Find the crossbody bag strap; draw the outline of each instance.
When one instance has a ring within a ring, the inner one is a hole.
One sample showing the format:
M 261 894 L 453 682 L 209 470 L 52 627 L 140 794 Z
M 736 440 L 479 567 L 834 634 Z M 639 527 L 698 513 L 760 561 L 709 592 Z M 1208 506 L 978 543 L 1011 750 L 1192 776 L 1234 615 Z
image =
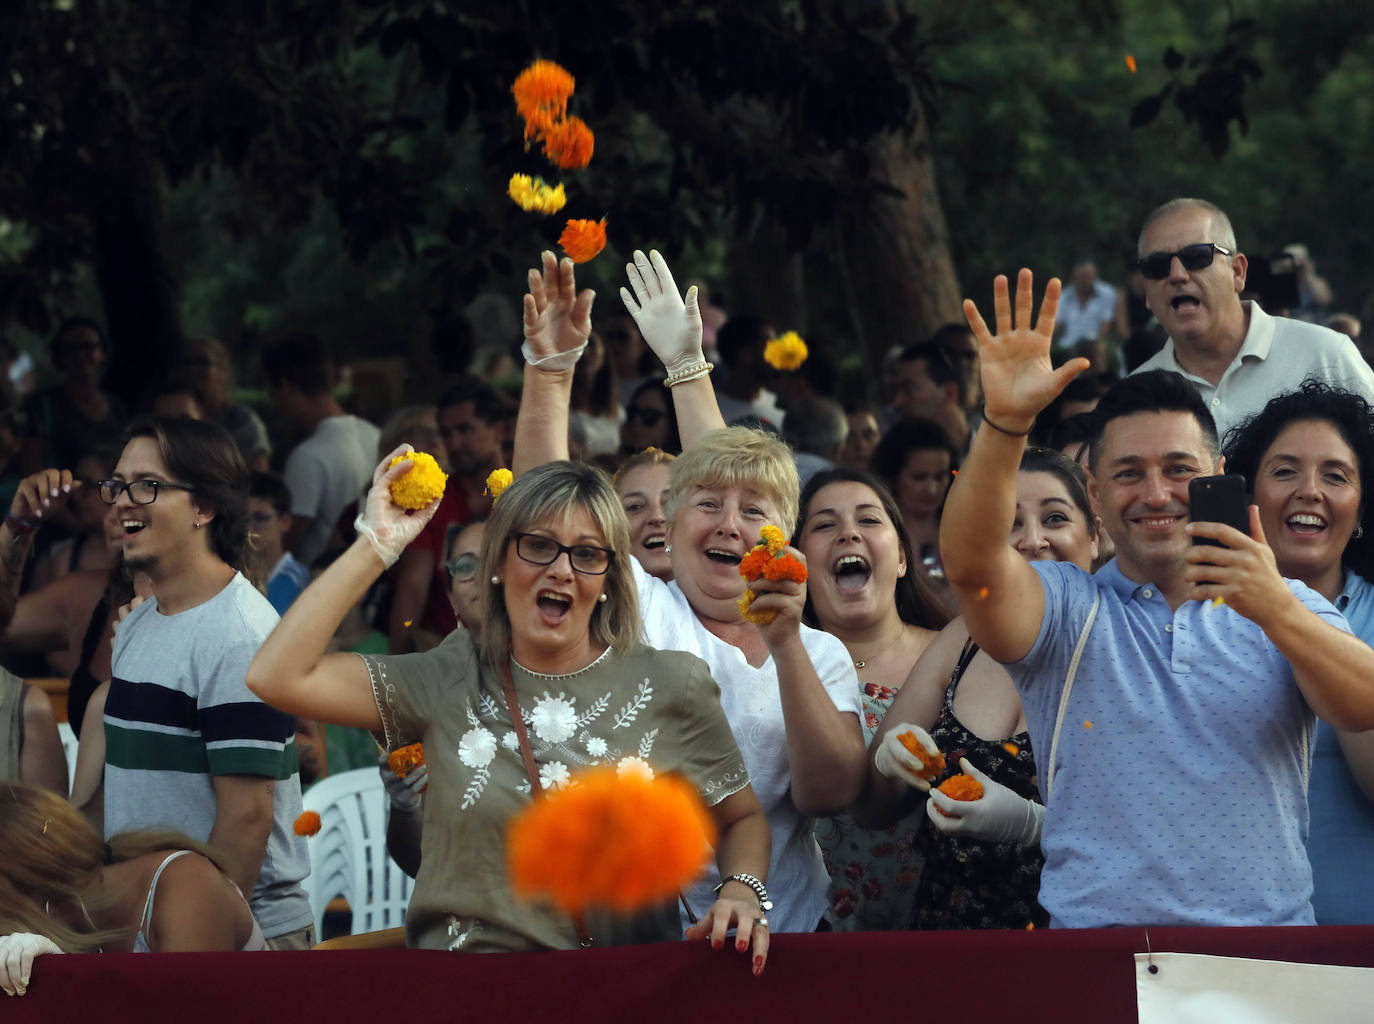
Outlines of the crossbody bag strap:
M 520 704 L 516 693 L 508 659 L 502 662 L 500 671 L 505 698 L 530 784 L 532 797 L 538 800 L 543 794 L 539 774 L 527 733 Z M 584 917 L 580 914 L 573 914 L 573 920 L 581 948 L 589 948 L 595 943 L 587 928 Z
M 1098 590 L 1078 640 L 1068 668 L 1055 723 L 1049 755 L 1050 759 L 1047 768 L 1045 802 L 1047 807 L 1051 796 L 1054 778 L 1056 773 L 1056 759 L 1061 730 L 1069 702 L 1070 696 L 1082 656 L 1100 604 L 1101 592 Z

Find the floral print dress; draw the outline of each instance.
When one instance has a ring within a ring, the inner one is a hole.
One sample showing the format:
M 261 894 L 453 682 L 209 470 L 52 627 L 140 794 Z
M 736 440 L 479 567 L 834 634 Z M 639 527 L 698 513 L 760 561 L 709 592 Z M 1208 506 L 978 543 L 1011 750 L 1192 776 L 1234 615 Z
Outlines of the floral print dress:
M 1010 843 L 991 843 L 942 834 L 926 818 L 924 804 L 916 848 L 925 863 L 910 927 L 918 929 L 1021 929 L 1048 926 L 1049 916 L 1038 903 L 1040 876 L 1044 861 L 1039 845 L 1024 848 Z M 970 639 L 966 644 L 947 686 L 942 710 L 930 734 L 945 756 L 949 769 L 940 780 L 959 773 L 959 760 L 965 756 L 986 775 L 1024 798 L 1041 801 L 1029 735 L 1025 730 L 1005 740 L 985 741 L 966 729 L 954 713 L 953 702 L 960 679 L 979 649 Z
M 897 930 L 909 928 L 921 870 L 921 858 L 915 847 L 916 834 L 924 816 L 924 805 L 887 828 L 869 829 L 857 825 L 848 813 L 817 820 L 816 834 L 831 880 L 828 892 L 829 904 L 824 920 L 837 931 Z M 861 683 L 865 746 L 869 745 L 899 689 L 872 683 Z

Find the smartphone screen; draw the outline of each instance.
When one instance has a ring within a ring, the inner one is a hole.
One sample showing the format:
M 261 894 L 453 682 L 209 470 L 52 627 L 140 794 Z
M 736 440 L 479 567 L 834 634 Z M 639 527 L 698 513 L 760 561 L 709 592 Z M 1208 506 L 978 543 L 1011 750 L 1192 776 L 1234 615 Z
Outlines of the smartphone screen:
M 1190 518 L 1195 522 L 1201 521 L 1218 522 L 1231 526 L 1245 534 L 1249 534 L 1249 501 L 1245 478 L 1237 473 L 1218 476 L 1198 477 L 1190 481 Z M 1217 541 L 1196 536 L 1193 543 L 1220 546 Z

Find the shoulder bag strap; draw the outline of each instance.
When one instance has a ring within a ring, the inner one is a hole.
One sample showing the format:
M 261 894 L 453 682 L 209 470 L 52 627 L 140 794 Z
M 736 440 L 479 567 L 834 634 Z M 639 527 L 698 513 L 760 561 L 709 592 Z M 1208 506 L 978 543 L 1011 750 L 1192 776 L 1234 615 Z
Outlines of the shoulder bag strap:
M 1101 593 L 1097 590 L 1091 608 L 1077 642 L 1067 673 L 1059 705 L 1049 754 L 1050 758 L 1046 773 L 1046 782 L 1045 805 L 1049 804 L 1056 770 L 1056 758 L 1061 729 L 1082 655 L 1100 605 Z
M 521 708 L 515 689 L 508 658 L 502 661 L 500 668 L 503 691 L 531 788 L 532 799 L 542 798 L 543 792 L 535 759 L 529 742 Z M 584 948 L 592 947 L 594 940 L 586 926 L 584 917 L 580 914 L 574 914 L 573 918 L 580 946 Z

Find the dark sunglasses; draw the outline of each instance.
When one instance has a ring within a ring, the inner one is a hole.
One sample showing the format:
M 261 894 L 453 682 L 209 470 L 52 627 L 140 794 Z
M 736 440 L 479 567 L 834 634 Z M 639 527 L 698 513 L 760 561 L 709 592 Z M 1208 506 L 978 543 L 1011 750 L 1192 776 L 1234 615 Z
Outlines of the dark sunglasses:
M 1178 258 L 1186 271 L 1197 271 L 1212 265 L 1216 252 L 1229 257 L 1233 254 L 1231 250 L 1214 243 L 1196 243 L 1171 253 L 1153 253 L 1137 260 L 1136 265 L 1146 279 L 1153 280 L 1165 280 L 1171 272 L 1173 258 Z
M 638 421 L 651 428 L 655 426 L 663 419 L 666 414 L 663 410 L 645 406 L 638 407 L 632 406 L 627 409 L 627 421 L 632 423 Z

